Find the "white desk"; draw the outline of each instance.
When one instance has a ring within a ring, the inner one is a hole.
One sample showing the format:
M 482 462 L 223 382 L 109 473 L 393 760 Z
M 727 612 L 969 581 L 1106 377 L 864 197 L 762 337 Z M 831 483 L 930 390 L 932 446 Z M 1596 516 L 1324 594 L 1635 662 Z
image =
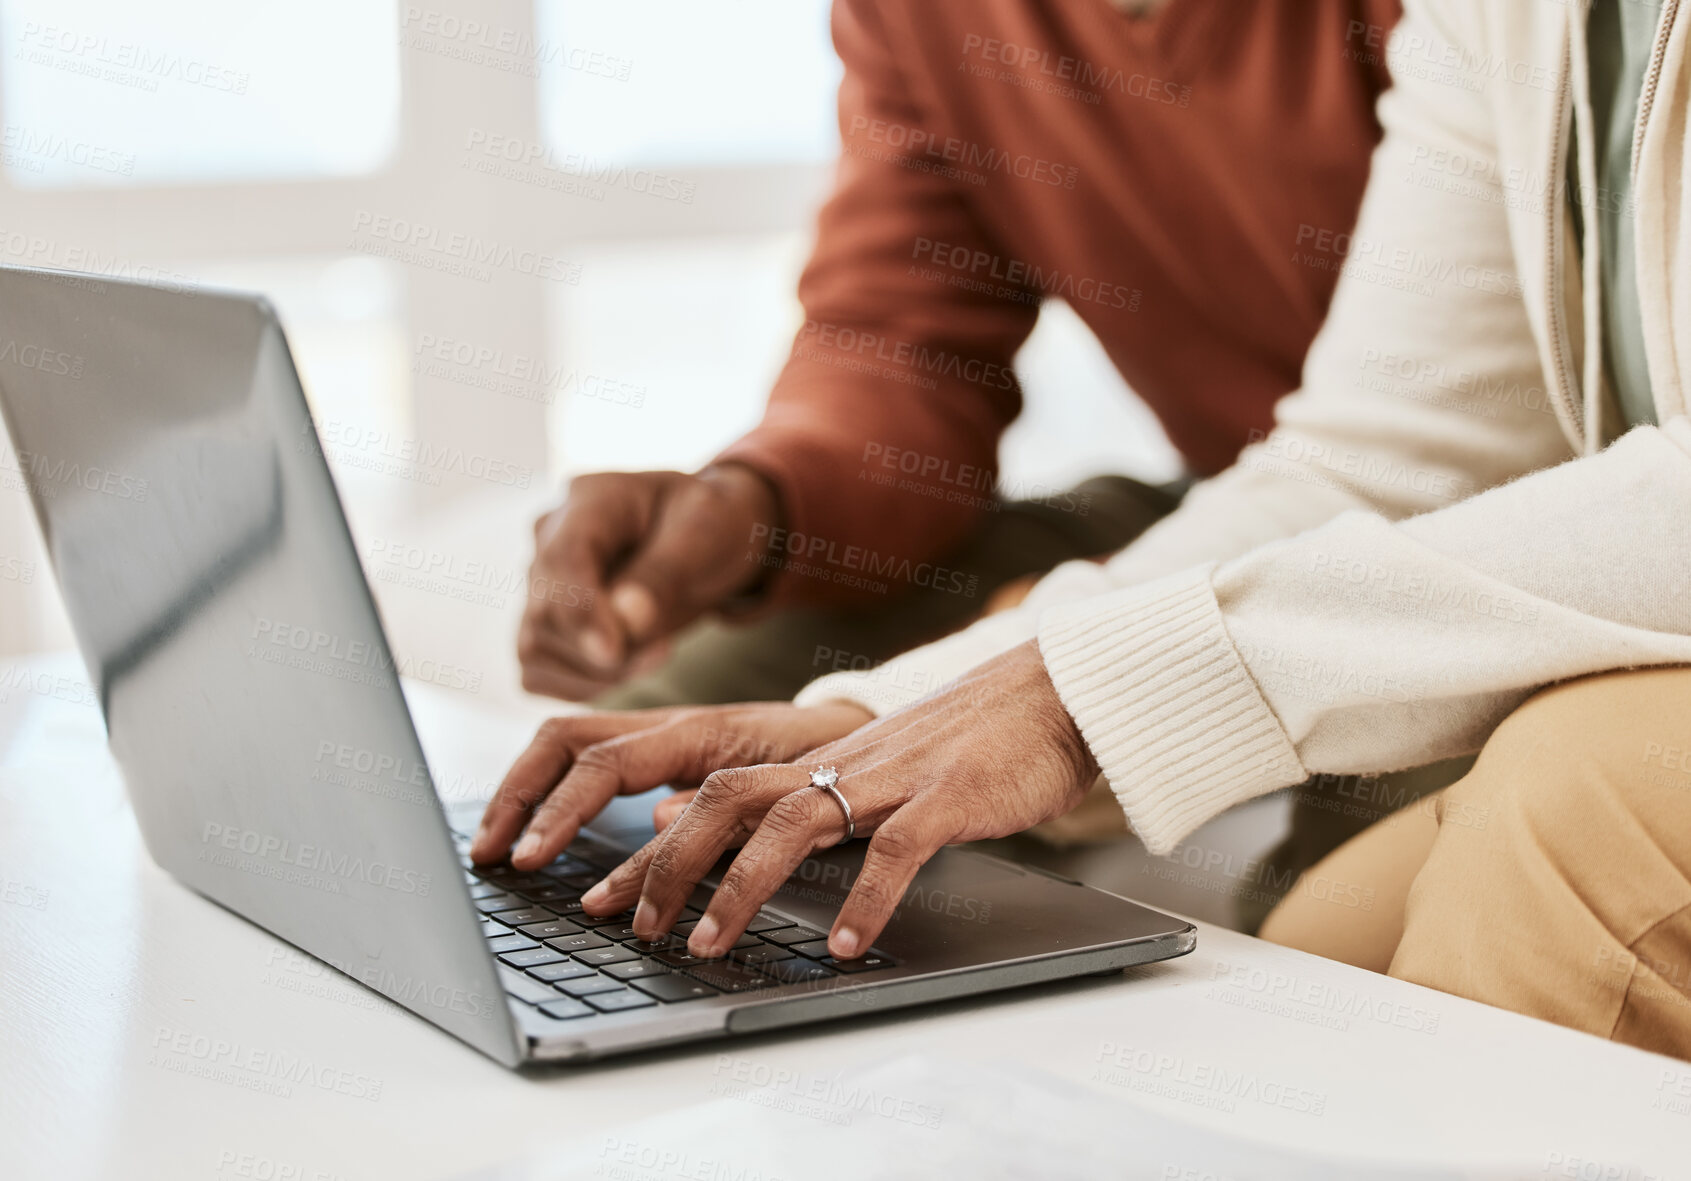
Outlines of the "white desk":
M 278 1178 L 442 1178 L 519 1157 L 570 1135 L 600 1136 L 622 1120 L 697 1104 L 721 1093 L 725 1077 L 779 1071 L 821 1076 L 912 1053 L 951 1063 L 1022 1063 L 1122 1103 L 1284 1144 L 1403 1161 L 1524 1161 L 1533 1177 L 1691 1178 L 1691 1067 L 1204 926 L 1194 955 L 1124 976 L 820 1027 L 810 1032 L 710 1044 L 569 1073 L 512 1074 L 179 886 L 146 859 L 76 663 L 62 659 L 19 665 L 0 661 L 0 734 L 0 1178 L 16 1181 Z M 195 1074 L 193 1056 L 156 1051 L 162 1030 L 301 1054 L 380 1088 L 373 1099 L 298 1086 L 286 1096 Z M 496 777 L 533 718 L 490 718 L 447 702 L 419 702 L 440 775 Z M 1216 1071 L 1252 1075 L 1285 1106 L 1250 1096 L 1228 1098 Z M 781 1116 L 743 1103 L 747 1123 Z M 814 1161 L 790 1175 L 830 1175 Z

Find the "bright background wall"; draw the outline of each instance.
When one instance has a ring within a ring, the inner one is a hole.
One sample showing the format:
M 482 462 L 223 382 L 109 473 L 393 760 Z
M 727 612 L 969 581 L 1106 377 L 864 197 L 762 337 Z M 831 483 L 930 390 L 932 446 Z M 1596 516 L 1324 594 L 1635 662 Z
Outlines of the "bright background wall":
M 570 475 L 599 468 L 693 468 L 753 422 L 801 315 L 792 291 L 837 144 L 832 104 L 840 70 L 827 40 L 825 0 L 456 0 L 401 5 L 381 0 L 146 0 L 0 0 L 0 261 L 262 290 L 280 309 L 318 419 L 355 448 L 447 441 L 532 476 L 526 490 L 467 478 L 425 484 L 338 464 L 337 477 L 397 650 L 482 672 L 480 696 L 495 702 L 519 694 L 512 642 L 521 596 L 465 595 L 461 584 L 408 577 L 419 553 L 458 571 L 478 564 L 503 586 L 527 567 L 531 521 Z M 1177 466 L 1167 443 L 1070 311 L 1050 305 L 1020 360 L 1030 406 L 1005 447 L 1004 480 L 1060 484 L 1108 469 L 1167 479 Z M 25 496 L 0 487 L 0 660 L 71 643 Z M 454 259 L 426 242 L 466 234 L 544 256 L 546 272 L 452 273 Z M 400 248 L 389 226 L 427 227 L 424 246 Z M 540 381 L 509 376 L 518 356 L 548 375 Z M 467 349 L 504 361 L 456 364 Z

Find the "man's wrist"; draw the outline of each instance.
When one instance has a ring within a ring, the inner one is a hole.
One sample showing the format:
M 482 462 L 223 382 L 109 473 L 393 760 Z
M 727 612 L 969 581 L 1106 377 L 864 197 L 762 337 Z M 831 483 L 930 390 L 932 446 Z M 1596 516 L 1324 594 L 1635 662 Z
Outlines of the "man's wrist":
M 699 471 L 698 478 L 719 488 L 740 508 L 742 518 L 746 523 L 745 560 L 750 569 L 746 578 L 738 584 L 723 606 L 730 609 L 752 606 L 765 590 L 771 570 L 768 558 L 778 539 L 784 518 L 779 490 L 774 481 L 760 471 L 742 462 L 731 460 L 708 465 Z

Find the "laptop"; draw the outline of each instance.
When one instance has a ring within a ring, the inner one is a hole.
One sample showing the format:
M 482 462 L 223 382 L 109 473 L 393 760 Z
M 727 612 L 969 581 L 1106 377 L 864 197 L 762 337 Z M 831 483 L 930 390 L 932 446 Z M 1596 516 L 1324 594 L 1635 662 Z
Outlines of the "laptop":
M 149 855 L 178 880 L 504 1064 L 575 1063 L 655 1047 L 787 1027 L 1125 968 L 1192 950 L 1194 927 L 1099 890 L 964 848 L 944 849 L 922 869 L 875 948 L 854 962 L 829 959 L 824 938 L 863 861 L 861 840 L 810 857 L 763 910 L 729 957 L 701 962 L 685 952 L 685 933 L 649 945 L 636 940 L 627 919 L 585 916 L 580 894 L 650 836 L 653 794 L 617 800 L 552 864 L 536 872 L 471 868 L 466 853 L 478 806 L 448 811 L 437 796 L 365 578 L 276 313 L 261 297 L 0 267 L 0 404 L 14 451 L 0 460 L 24 477 Z M 690 901 L 696 920 L 718 879 L 707 878 Z

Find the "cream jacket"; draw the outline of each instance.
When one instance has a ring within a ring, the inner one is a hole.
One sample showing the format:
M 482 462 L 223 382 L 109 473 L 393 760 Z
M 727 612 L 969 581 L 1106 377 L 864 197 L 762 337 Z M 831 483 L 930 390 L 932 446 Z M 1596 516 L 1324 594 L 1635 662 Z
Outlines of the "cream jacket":
M 1577 119 L 1587 188 L 1593 176 L 1581 0 L 1411 0 L 1396 31 L 1356 30 L 1351 52 L 1386 54 L 1396 82 L 1379 107 L 1385 130 L 1355 231 L 1307 225 L 1287 247 L 1301 263 L 1343 272 L 1328 322 L 1310 349 L 1300 390 L 1281 401 L 1274 430 L 1248 448 L 1233 469 L 1197 488 L 1179 510 L 1105 565 L 1069 563 L 1044 580 L 1024 606 L 866 673 L 830 676 L 808 687 L 797 700 L 854 699 L 878 713 L 916 701 L 995 653 L 1036 636 L 1048 670 L 1135 829 L 1153 852 L 1164 852 L 1220 810 L 1318 774 L 1390 771 L 1476 750 L 1502 718 L 1539 686 L 1585 673 L 1691 660 L 1691 425 L 1684 416 L 1691 349 L 1691 191 L 1684 135 L 1691 102 L 1691 4 L 1666 0 L 1633 151 L 1643 324 L 1659 422 L 1620 437 L 1595 334 L 1597 239 L 1589 233 L 1580 268 L 1564 184 L 1571 129 Z

